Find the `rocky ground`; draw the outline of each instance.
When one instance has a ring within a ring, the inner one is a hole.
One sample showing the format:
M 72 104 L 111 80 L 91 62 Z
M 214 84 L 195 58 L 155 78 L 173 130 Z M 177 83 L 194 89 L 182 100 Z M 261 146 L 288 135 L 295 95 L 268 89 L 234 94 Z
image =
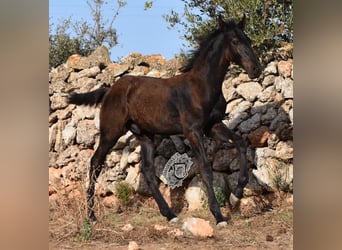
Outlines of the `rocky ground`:
M 185 210 L 179 214 L 179 222 L 172 224 L 166 221 L 164 217 L 160 216 L 159 212 L 154 201 L 150 198 L 132 197 L 129 204 L 116 212 L 103 206 L 97 207 L 98 219 L 96 224 L 87 224 L 84 218 L 84 203 L 69 200 L 67 204 L 56 206 L 50 203 L 50 219 L 49 228 L 50 234 L 49 249 L 117 249 L 128 250 L 139 249 L 143 250 L 172 249 L 206 249 L 293 249 L 293 231 L 292 222 L 293 218 L 292 195 L 279 193 L 275 199 L 273 208 L 266 208 L 258 213 L 254 212 L 248 215 L 243 215 L 239 209 L 233 211 L 226 207 L 221 208 L 224 213 L 230 217 L 228 225 L 222 228 L 216 228 L 214 218 L 206 208 L 199 209 L 192 211 Z M 184 228 L 185 221 L 190 218 L 195 218 L 205 221 L 194 232 Z

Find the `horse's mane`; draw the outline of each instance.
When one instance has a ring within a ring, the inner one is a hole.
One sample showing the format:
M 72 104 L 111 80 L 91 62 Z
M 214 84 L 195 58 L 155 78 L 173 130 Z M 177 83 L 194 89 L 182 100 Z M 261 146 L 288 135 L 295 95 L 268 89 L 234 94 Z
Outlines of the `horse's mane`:
M 207 50 L 218 35 L 223 32 L 220 28 L 218 28 L 202 36 L 197 38 L 196 41 L 198 45 L 198 49 L 193 50 L 192 49 L 188 55 L 187 63 L 186 61 L 185 65 L 180 68 L 180 72 L 186 72 L 190 71 L 193 67 L 195 63 L 200 57 L 203 53 L 203 52 Z M 226 29 L 231 29 L 237 25 L 234 21 L 229 21 L 226 25 Z

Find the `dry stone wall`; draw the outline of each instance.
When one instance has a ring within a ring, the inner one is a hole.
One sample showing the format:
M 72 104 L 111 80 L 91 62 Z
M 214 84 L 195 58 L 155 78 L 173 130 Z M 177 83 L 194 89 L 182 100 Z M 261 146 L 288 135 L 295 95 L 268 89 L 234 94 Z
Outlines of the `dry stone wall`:
M 51 200 L 56 200 L 61 191 L 68 187 L 74 187 L 76 182 L 85 184 L 89 181 L 87 175 L 90 159 L 99 140 L 99 107 L 67 105 L 67 98 L 70 92 L 87 92 L 103 86 L 110 86 L 125 74 L 158 77 L 170 77 L 177 74 L 177 70 L 181 65 L 177 59 L 168 61 L 160 55 L 145 56 L 135 53 L 123 58 L 120 63 L 111 63 L 108 59 L 108 51 L 103 47 L 99 47 L 90 57 L 71 56 L 66 63 L 53 69 L 49 73 L 49 194 Z M 282 191 L 292 192 L 293 186 L 293 77 L 292 47 L 288 46 L 276 55 L 277 60 L 270 61 L 266 66 L 261 77 L 257 80 L 251 80 L 239 66 L 231 65 L 222 86 L 222 90 L 227 102 L 226 114 L 223 122 L 231 129 L 242 136 L 248 143 L 247 157 L 250 164 L 250 179 L 245 191 L 246 195 L 256 197 L 268 192 Z M 103 197 L 116 193 L 115 186 L 117 182 L 124 180 L 131 184 L 136 192 L 143 195 L 150 195 L 146 182 L 140 172 L 141 157 L 139 144 L 131 132 L 127 132 L 120 139 L 106 158 L 105 165 L 96 185 L 97 194 Z M 160 188 L 167 200 L 171 203 L 171 196 L 182 196 L 187 202 L 182 206 L 193 209 L 204 205 L 206 193 L 200 180 L 196 166 L 191 167 L 189 174 L 182 187 L 172 190 L 168 188 L 162 175 L 166 163 L 175 152 L 186 153 L 192 158 L 191 149 L 186 139 L 182 136 L 161 137 L 155 136 L 156 153 L 154 162 L 156 170 L 156 175 L 160 183 Z M 230 142 L 218 146 L 209 138 L 205 138 L 205 146 L 214 171 L 214 180 L 215 190 L 219 200 L 224 203 L 229 194 L 237 184 L 239 157 L 237 151 Z M 79 195 L 86 197 L 81 191 Z

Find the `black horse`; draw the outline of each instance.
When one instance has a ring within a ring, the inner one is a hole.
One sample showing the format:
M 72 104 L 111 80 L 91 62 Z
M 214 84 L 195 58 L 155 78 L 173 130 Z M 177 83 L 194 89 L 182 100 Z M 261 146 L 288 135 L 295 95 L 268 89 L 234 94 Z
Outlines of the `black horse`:
M 227 219 L 221 213 L 213 188 L 213 181 L 212 170 L 207 158 L 203 142 L 204 135 L 223 141 L 233 140 L 240 154 L 240 172 L 237 186 L 230 198 L 231 203 L 236 204 L 243 195 L 243 189 L 248 181 L 248 166 L 246 158 L 246 145 L 243 139 L 227 128 L 222 122 L 225 113 L 226 103 L 222 93 L 222 83 L 231 61 L 238 64 L 247 72 L 250 78 L 256 78 L 261 74 L 262 68 L 256 56 L 251 47 L 250 40 L 243 31 L 245 24 L 245 15 L 239 23 L 232 21 L 224 22 L 220 16 L 218 20 L 218 28 L 209 34 L 201 41 L 198 49 L 193 54 L 187 65 L 181 69 L 182 74 L 166 79 L 138 76 L 124 76 L 109 88 L 103 88 L 87 93 L 82 94 L 72 93 L 69 98 L 69 103 L 79 105 L 94 105 L 101 102 L 100 119 L 100 141 L 97 149 L 92 157 L 89 174 L 90 180 L 89 186 L 87 191 L 88 215 L 91 220 L 96 220 L 93 208 L 95 183 L 100 173 L 106 156 L 109 151 L 116 143 L 119 137 L 129 130 L 136 136 L 141 145 L 141 153 L 142 159 L 141 170 L 159 207 L 161 214 L 169 220 L 176 221 L 177 217 L 171 210 L 158 189 L 153 163 L 155 148 L 152 137 L 156 134 L 165 135 L 183 134 L 189 141 L 194 154 L 195 163 L 199 166 L 201 177 L 207 189 L 210 210 L 220 225 L 226 224 Z

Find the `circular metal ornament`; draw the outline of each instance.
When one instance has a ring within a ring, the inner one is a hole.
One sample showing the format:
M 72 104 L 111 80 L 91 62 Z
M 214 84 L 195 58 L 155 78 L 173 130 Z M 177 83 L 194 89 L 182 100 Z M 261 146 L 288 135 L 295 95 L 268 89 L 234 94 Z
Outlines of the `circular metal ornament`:
M 163 172 L 163 175 L 165 178 L 169 187 L 173 189 L 176 187 L 180 187 L 181 186 L 183 181 L 188 175 L 190 169 L 193 163 L 190 157 L 185 153 L 181 154 L 177 152 L 175 154 L 171 156 L 171 157 L 165 165 Z

